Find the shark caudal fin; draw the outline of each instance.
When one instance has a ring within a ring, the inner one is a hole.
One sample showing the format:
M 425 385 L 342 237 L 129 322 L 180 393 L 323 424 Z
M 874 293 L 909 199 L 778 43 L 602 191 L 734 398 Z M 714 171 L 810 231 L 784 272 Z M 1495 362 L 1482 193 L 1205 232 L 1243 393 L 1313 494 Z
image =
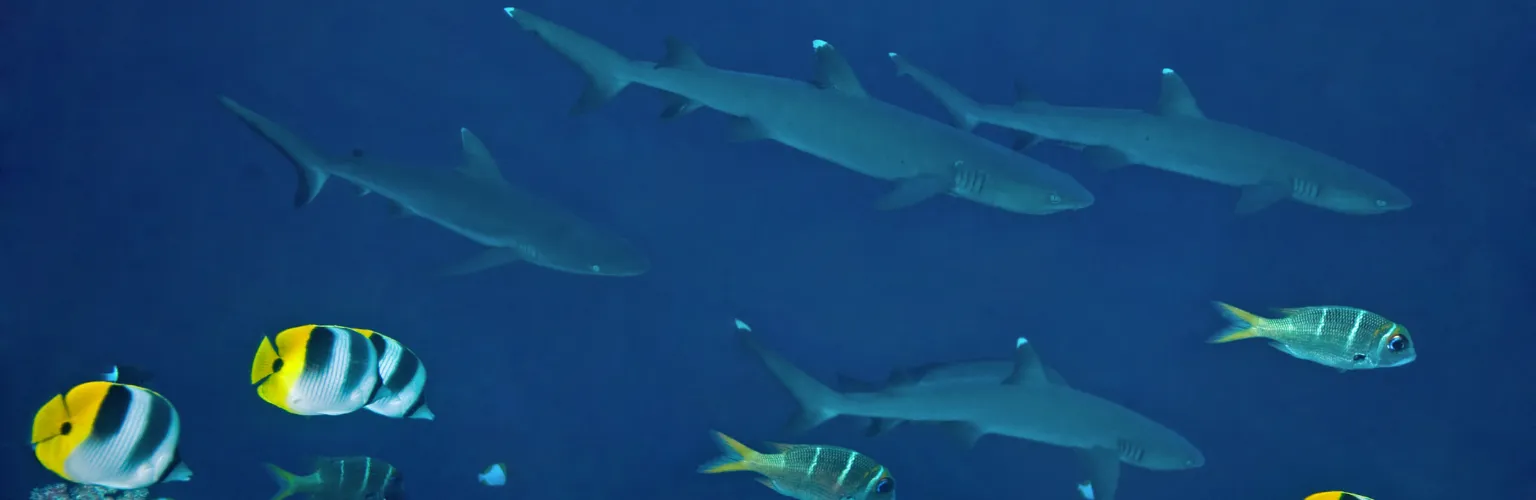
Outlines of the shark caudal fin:
M 915 65 L 899 54 L 893 52 L 887 54 L 896 66 L 898 75 L 908 76 L 922 89 L 940 101 L 953 117 L 955 126 L 967 131 L 974 129 L 978 123 L 977 115 L 981 109 L 981 105 L 942 79 Z
M 753 336 L 749 327 L 737 319 L 737 334 L 740 341 L 761 358 L 764 364 L 799 403 L 800 409 L 785 428 L 788 433 L 803 433 L 839 415 L 837 405 L 844 399 L 843 395 L 835 391 L 809 375 L 775 352 L 759 344 Z
M 299 184 L 294 200 L 294 206 L 301 207 L 308 204 L 320 193 L 329 176 L 321 167 L 331 160 L 285 128 L 246 108 L 228 97 L 220 96 L 220 102 L 254 131 L 271 143 L 294 164 L 298 174 Z
M 578 101 L 571 109 L 571 114 L 580 114 L 596 109 L 616 95 L 633 81 L 630 74 L 638 64 L 608 47 L 568 28 L 548 21 L 524 10 L 507 6 L 503 11 L 524 30 L 532 32 L 547 45 L 586 73 L 589 81 Z

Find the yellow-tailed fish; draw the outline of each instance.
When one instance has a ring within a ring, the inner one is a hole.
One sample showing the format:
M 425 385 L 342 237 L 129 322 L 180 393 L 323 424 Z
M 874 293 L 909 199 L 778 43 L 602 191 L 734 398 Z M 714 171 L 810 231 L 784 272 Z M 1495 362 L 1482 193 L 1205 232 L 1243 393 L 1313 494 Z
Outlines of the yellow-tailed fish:
M 83 484 L 126 490 L 141 489 L 157 483 L 190 480 L 192 473 L 180 460 L 178 449 L 180 425 L 179 416 L 174 406 L 164 397 L 150 389 L 118 381 L 118 372 L 115 368 L 104 381 L 86 382 L 52 398 L 35 414 L 31 440 L 37 459 L 47 468 L 66 480 Z
M 763 475 L 758 481 L 785 496 L 801 500 L 894 500 L 896 483 L 886 468 L 867 456 L 846 448 L 816 445 L 772 444 L 780 453 L 772 454 L 760 453 L 719 432 L 711 432 L 724 455 L 699 467 L 699 472 L 709 474 L 739 471 L 750 471 Z
M 1340 491 L 1330 491 L 1311 494 L 1304 500 L 1374 500 L 1369 497 L 1352 493 Z
M 378 353 L 369 339 L 375 335 L 374 331 L 331 325 L 305 325 L 287 329 L 272 337 L 263 337 L 251 367 L 251 381 L 262 399 L 288 412 L 300 415 L 339 415 L 353 412 L 370 403 L 379 384 Z
M 281 500 L 295 494 L 308 494 L 311 500 L 405 500 L 401 472 L 392 465 L 384 461 L 367 457 L 345 457 L 341 458 L 322 458 L 317 460 L 315 472 L 304 476 L 298 476 L 271 464 L 264 464 L 268 471 L 279 485 L 280 489 L 271 500 Z
M 1227 304 L 1216 301 L 1216 306 L 1232 323 L 1228 328 L 1210 339 L 1211 344 L 1254 338 L 1269 338 L 1272 346 L 1294 357 L 1336 368 L 1341 371 L 1394 367 L 1405 365 L 1416 359 L 1415 346 L 1406 328 L 1375 313 L 1352 307 L 1338 306 L 1313 306 L 1280 310 L 1282 318 L 1264 318 Z
M 378 355 L 378 372 L 380 379 L 376 393 L 365 408 L 375 413 L 389 417 L 432 420 L 436 417 L 426 405 L 425 384 L 428 376 L 424 365 L 414 352 L 394 339 L 373 331 L 369 339 Z

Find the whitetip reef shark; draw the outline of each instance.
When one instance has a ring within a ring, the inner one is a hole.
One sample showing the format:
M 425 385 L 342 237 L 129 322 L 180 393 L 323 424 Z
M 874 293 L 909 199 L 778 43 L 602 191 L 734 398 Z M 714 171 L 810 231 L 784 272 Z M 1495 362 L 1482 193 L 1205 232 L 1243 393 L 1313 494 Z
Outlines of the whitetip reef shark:
M 828 42 L 817 40 L 811 44 L 816 56 L 816 76 L 811 82 L 721 69 L 707 65 L 691 47 L 675 39 L 667 39 L 667 55 L 660 63 L 633 60 L 583 35 L 512 6 L 503 10 L 518 25 L 585 72 L 590 79 L 572 113 L 594 110 L 632 83 L 661 90 L 669 102 L 662 117 L 672 118 L 706 106 L 730 116 L 730 136 L 737 141 L 769 139 L 868 176 L 896 182 L 896 187 L 875 204 L 880 210 L 908 207 L 943 193 L 1016 213 L 1043 214 L 1086 208 L 1094 202 L 1093 195 L 1069 175 L 1008 148 L 877 99 L 867 94 L 844 58 Z
M 1206 117 L 1182 78 L 1171 69 L 1163 69 L 1160 99 L 1155 113 L 1126 109 L 1058 106 L 1044 103 L 1021 86 L 1016 87 L 1018 101 L 1014 106 L 981 105 L 946 82 L 896 54 L 889 54 L 899 73 L 910 77 L 945 106 L 961 129 L 968 130 L 983 122 L 1024 133 L 1015 146 L 1018 150 L 1045 139 L 1080 147 L 1089 163 L 1106 171 L 1134 163 L 1242 189 L 1236 213 L 1251 214 L 1286 198 L 1335 212 L 1357 215 L 1381 214 L 1410 208 L 1412 201 L 1405 193 L 1388 182 L 1350 163 L 1284 139 Z
M 358 154 L 347 157 L 329 156 L 318 151 L 285 128 L 225 97 L 219 98 L 222 104 L 293 163 L 300 181 L 294 202 L 297 208 L 310 204 L 331 177 L 341 178 L 359 187 L 363 194 L 376 194 L 388 200 L 397 214 L 418 216 L 487 247 L 482 253 L 440 272 L 450 275 L 466 274 L 520 261 L 568 273 L 604 276 L 635 276 L 645 273 L 651 266 L 645 253 L 621 236 L 598 227 L 555 204 L 507 181 L 483 142 L 467 129 L 460 129 L 465 164 L 455 169 L 408 168 L 371 161 Z
M 940 368 L 930 367 L 928 373 L 910 373 L 918 379 L 903 376 L 879 390 L 866 384 L 853 383 L 860 392 L 839 392 L 824 385 L 778 354 L 757 342 L 747 326 L 737 320 L 737 335 L 800 404 L 800 410 L 787 426 L 790 433 L 801 433 L 840 415 L 871 418 L 869 435 L 881 434 L 901 422 L 924 422 L 942 425 L 969 446 L 987 434 L 996 434 L 1075 449 L 1089 477 L 1078 491 L 1088 499 L 1112 500 L 1117 493 L 1121 462 L 1152 470 L 1181 470 L 1201 467 L 1206 462 L 1202 452 L 1178 433 L 1121 405 L 1070 387 L 1059 375 L 1042 364 L 1030 341 L 1018 337 L 1012 362 L 980 362 Z M 1007 371 L 988 384 L 981 379 L 1001 367 Z

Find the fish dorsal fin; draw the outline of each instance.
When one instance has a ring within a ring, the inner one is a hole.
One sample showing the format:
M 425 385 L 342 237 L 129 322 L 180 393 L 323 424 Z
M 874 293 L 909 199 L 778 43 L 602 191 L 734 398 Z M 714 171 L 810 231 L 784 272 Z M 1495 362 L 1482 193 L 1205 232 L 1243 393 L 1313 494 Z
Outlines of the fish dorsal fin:
M 863 97 L 868 96 L 846 59 L 829 43 L 823 40 L 813 40 L 813 48 L 816 54 L 816 74 L 813 82 L 818 88 L 835 90 L 848 94 Z
M 708 66 L 697 53 L 695 49 L 685 42 L 675 37 L 668 36 L 665 40 L 666 53 L 662 61 L 656 67 L 687 69 L 704 68 Z
M 1003 382 L 1006 385 L 1025 385 L 1036 384 L 1043 385 L 1047 383 L 1047 378 L 1038 356 L 1031 343 L 1025 337 L 1019 337 L 1016 341 L 1016 347 L 1014 359 L 1014 369 Z
M 462 174 L 477 180 L 499 184 L 504 184 L 508 183 L 502 176 L 497 163 L 481 140 L 466 128 L 461 128 L 461 136 L 464 158 L 464 164 L 457 169 Z
M 1181 77 L 1172 69 L 1164 68 L 1162 72 L 1160 97 L 1158 105 L 1158 114 L 1165 116 L 1174 116 L 1205 119 L 1205 117 L 1195 98 Z

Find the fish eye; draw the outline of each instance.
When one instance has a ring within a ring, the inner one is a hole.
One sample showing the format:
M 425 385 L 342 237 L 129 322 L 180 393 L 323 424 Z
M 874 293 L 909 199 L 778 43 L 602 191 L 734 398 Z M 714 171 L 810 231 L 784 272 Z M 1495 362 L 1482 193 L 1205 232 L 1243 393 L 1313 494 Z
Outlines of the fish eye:
M 879 480 L 876 485 L 874 491 L 879 494 L 886 494 L 892 492 L 894 488 L 894 480 L 888 476 Z
M 1379 199 L 1374 201 L 1375 206 L 1376 206 L 1380 208 L 1384 208 L 1386 207 L 1388 203 L 1384 200 Z
M 1048 199 L 1051 204 L 1059 204 L 1062 200 L 1061 196 L 1057 193 L 1052 192 L 1049 196 Z
M 284 361 L 280 358 L 274 360 L 272 364 L 271 371 L 275 373 L 280 372 L 284 365 Z
M 1395 334 L 1388 339 L 1387 346 L 1388 350 L 1392 352 L 1399 352 L 1409 347 L 1410 343 L 1409 339 L 1405 336 L 1401 334 Z
M 65 436 L 69 435 L 72 430 L 72 423 L 68 422 L 64 422 L 60 427 L 59 434 Z

